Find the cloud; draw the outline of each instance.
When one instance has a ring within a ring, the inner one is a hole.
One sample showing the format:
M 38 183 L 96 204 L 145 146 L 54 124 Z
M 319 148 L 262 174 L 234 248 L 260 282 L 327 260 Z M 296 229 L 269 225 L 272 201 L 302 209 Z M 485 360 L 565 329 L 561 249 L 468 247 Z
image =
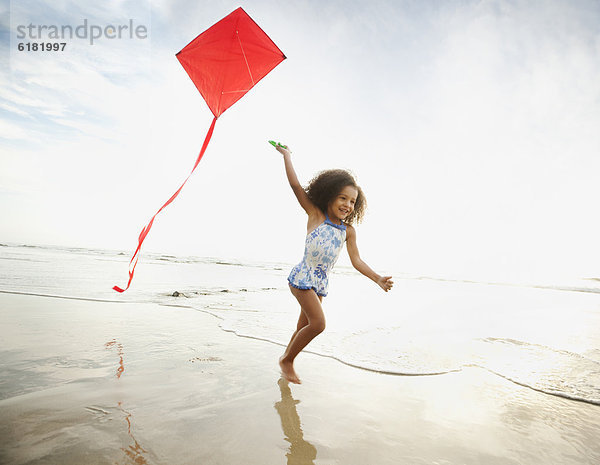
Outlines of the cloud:
M 147 90 L 149 77 L 151 45 L 149 41 L 124 41 L 103 42 L 94 46 L 70 41 L 63 52 L 30 53 L 18 52 L 11 47 L 10 78 L 5 74 L 3 78 L 3 89 L 0 99 L 0 105 L 9 111 L 0 117 L 8 123 L 17 124 L 29 133 L 32 141 L 45 141 L 66 137 L 70 129 L 73 136 L 77 137 L 82 134 L 101 138 L 108 130 L 118 131 L 128 125 L 132 107 L 139 104 L 142 91 Z M 60 10 L 51 9 L 58 23 L 68 24 L 73 12 L 60 20 Z
M 23 116 L 26 117 L 30 115 L 25 111 L 11 104 L 6 103 L 4 102 L 0 102 L 0 108 L 8 112 L 13 113 L 19 116 Z
M 27 140 L 27 133 L 20 127 L 16 125 L 9 122 L 0 120 L 0 138 L 15 140 L 21 139 L 22 140 Z

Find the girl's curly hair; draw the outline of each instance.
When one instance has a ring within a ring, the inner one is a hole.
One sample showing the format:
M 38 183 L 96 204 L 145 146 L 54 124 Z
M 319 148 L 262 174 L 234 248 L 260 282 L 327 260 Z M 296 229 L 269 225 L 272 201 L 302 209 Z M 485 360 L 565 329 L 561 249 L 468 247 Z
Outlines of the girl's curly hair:
M 340 169 L 332 169 L 319 172 L 309 183 L 309 184 L 304 188 L 310 200 L 326 214 L 329 203 L 347 186 L 351 186 L 357 189 L 358 193 L 353 212 L 345 218 L 344 222 L 348 224 L 360 223 L 364 216 L 367 205 L 365 196 L 361 189 L 350 172 Z

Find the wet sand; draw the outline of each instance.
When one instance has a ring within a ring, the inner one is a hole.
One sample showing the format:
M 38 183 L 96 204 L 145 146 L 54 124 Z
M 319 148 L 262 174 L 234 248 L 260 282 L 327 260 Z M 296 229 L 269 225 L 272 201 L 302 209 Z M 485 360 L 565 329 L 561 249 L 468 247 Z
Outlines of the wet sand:
M 413 377 L 384 375 L 351 368 L 331 359 L 302 353 L 296 363 L 303 385 L 289 385 L 280 379 L 277 363 L 282 347 L 221 331 L 215 317 L 192 309 L 148 304 L 97 302 L 1 293 L 0 297 L 1 361 L 3 369 L 0 378 L 0 463 L 5 464 L 352 464 L 600 464 L 600 407 L 547 395 L 517 385 L 476 367 L 440 376 Z

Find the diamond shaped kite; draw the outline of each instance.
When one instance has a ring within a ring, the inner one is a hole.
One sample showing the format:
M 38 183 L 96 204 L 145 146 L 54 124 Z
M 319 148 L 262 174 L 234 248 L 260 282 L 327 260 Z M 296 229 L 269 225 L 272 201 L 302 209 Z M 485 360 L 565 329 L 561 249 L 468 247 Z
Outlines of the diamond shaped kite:
M 124 292 L 130 286 L 139 257 L 141 246 L 158 214 L 177 197 L 203 156 L 212 135 L 217 118 L 227 109 L 241 98 L 265 76 L 286 58 L 284 54 L 244 10 L 240 7 L 199 35 L 175 55 L 207 103 L 214 117 L 194 166 L 182 185 L 156 213 L 142 230 L 138 239 L 138 246 L 131 259 L 129 266 L 129 280 L 125 290 L 115 285 L 113 289 L 118 292 Z
M 286 58 L 281 51 L 241 7 L 198 36 L 176 55 L 181 64 L 204 98 L 214 116 L 218 118 L 223 112 L 237 101 L 274 68 Z

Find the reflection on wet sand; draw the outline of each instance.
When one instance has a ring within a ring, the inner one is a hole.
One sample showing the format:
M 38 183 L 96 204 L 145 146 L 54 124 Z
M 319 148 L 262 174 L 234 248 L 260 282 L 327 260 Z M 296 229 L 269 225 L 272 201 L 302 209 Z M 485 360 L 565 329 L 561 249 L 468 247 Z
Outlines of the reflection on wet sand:
M 295 405 L 301 401 L 293 399 L 289 383 L 282 378 L 278 382 L 281 393 L 281 401 L 275 403 L 275 408 L 280 416 L 283 431 L 285 436 L 285 440 L 291 444 L 288 452 L 286 455 L 288 465 L 313 465 L 317 454 L 316 448 L 310 443 L 304 440 L 302 431 L 300 418 Z
M 148 453 L 139 443 L 132 433 L 132 414 L 123 408 L 122 402 L 118 401 L 117 407 L 125 416 L 128 428 L 127 427 L 127 432 L 133 443 L 125 447 L 121 447 L 121 449 L 125 454 L 126 458 L 131 462 L 140 465 L 149 465 L 144 454 Z M 117 380 L 118 378 L 119 380 L 124 371 L 124 354 L 123 345 L 114 339 L 105 344 L 105 348 L 110 350 L 114 347 L 116 348 L 119 361 L 116 373 Z
M 115 338 L 105 344 L 105 348 L 107 349 L 111 349 L 112 347 L 116 347 L 118 356 L 119 356 L 119 366 L 118 366 L 116 374 L 117 378 L 120 378 L 124 370 L 123 348 L 122 344 L 117 342 Z
M 141 465 L 149 465 L 146 459 L 144 456 L 147 452 L 138 442 L 134 436 L 131 431 L 131 420 L 132 414 L 124 409 L 121 402 L 118 402 L 118 407 L 121 412 L 126 415 L 125 418 L 128 425 L 128 434 L 134 443 L 130 445 L 127 448 L 123 447 L 121 449 L 125 454 L 133 463 Z

